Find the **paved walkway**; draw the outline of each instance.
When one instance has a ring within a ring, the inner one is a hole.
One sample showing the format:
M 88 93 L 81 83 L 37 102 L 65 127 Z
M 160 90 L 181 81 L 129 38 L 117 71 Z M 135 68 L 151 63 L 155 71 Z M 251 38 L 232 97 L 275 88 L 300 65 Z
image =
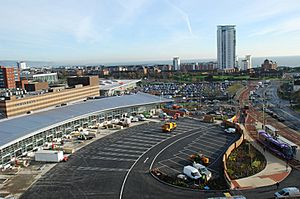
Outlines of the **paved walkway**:
M 233 188 L 245 189 L 249 189 L 259 187 L 268 186 L 276 184 L 278 182 L 280 182 L 286 178 L 290 173 L 292 168 L 285 163 L 284 161 L 279 159 L 267 151 L 263 151 L 263 148 L 255 141 L 250 137 L 248 133 L 242 125 L 241 126 L 245 133 L 245 139 L 249 141 L 254 147 L 262 153 L 263 153 L 267 161 L 267 164 L 264 170 L 252 176 L 235 180 L 231 180 L 234 186 Z

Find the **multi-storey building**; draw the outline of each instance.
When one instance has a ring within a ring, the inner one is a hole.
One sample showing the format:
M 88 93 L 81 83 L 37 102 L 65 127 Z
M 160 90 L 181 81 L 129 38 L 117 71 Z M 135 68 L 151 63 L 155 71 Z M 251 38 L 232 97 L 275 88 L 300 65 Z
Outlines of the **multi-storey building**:
M 217 31 L 217 53 L 218 65 L 218 69 L 230 69 L 235 67 L 236 49 L 236 34 L 235 25 L 219 25 Z
M 27 65 L 26 62 L 22 61 L 21 61 L 17 63 L 18 68 L 21 70 L 27 69 Z
M 38 93 L 38 95 L 27 95 L 22 98 L 16 98 L 16 96 L 12 96 L 4 100 L 0 100 L 0 111 L 7 117 L 28 113 L 32 111 L 43 109 L 49 107 L 63 104 L 74 101 L 86 99 L 88 97 L 100 96 L 99 85 L 99 81 L 98 77 L 90 77 L 91 79 L 86 86 L 82 86 L 84 84 L 79 79 L 77 82 L 82 85 L 74 88 L 66 89 L 43 93 L 45 94 Z
M 18 69 L 13 67 L 8 67 L 0 66 L 0 88 L 7 88 L 9 89 L 16 88 L 16 81 L 19 81 L 20 79 L 20 74 Z
M 174 57 L 173 60 L 173 66 L 175 71 L 181 70 L 180 69 L 180 58 L 178 57 Z
M 270 60 L 266 59 L 262 65 L 261 64 L 262 69 L 266 71 L 271 70 L 276 70 L 277 68 L 277 63 Z
M 245 59 L 242 60 L 241 69 L 243 71 L 245 71 L 252 68 L 252 66 L 251 55 L 247 55 L 246 54 Z

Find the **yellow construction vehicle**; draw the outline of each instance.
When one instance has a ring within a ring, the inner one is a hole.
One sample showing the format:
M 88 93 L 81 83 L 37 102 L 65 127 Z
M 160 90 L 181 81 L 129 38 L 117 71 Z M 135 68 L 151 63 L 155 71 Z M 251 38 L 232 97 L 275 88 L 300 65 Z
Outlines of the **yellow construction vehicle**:
M 177 124 L 174 122 L 166 122 L 162 127 L 162 131 L 165 132 L 170 132 L 174 130 L 175 128 L 176 130 Z
M 193 154 L 189 156 L 189 160 L 191 160 L 193 162 L 199 163 L 207 166 L 209 163 L 209 158 L 205 156 L 204 155 L 199 153 L 200 154 Z

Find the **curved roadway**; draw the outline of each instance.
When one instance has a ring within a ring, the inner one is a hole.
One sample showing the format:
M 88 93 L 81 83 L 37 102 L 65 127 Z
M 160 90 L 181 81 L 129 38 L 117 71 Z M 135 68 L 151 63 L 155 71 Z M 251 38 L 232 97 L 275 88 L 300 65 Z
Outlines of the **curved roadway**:
M 68 162 L 58 164 L 40 179 L 30 188 L 23 194 L 21 198 L 33 198 L 37 199 L 42 198 L 97 198 L 120 199 L 143 198 L 203 198 L 224 196 L 223 191 L 214 191 L 206 192 L 180 189 L 165 184 L 158 181 L 150 175 L 149 170 L 156 157 L 170 149 L 183 143 L 189 139 L 195 139 L 194 136 L 210 132 L 211 124 L 200 123 L 199 121 L 188 119 L 178 120 L 178 128 L 170 134 L 162 133 L 160 128 L 161 123 L 146 124 L 132 127 L 107 136 L 88 145 L 71 156 Z M 263 188 L 258 190 L 260 195 L 255 195 L 256 198 L 267 198 L 272 196 L 270 188 Z M 241 195 L 254 196 L 252 191 L 236 192 L 230 191 L 231 193 Z M 226 141 L 225 145 L 229 144 L 234 141 L 234 138 Z M 294 172 L 292 180 L 295 180 L 295 176 L 300 174 Z M 214 139 L 218 140 L 218 136 Z

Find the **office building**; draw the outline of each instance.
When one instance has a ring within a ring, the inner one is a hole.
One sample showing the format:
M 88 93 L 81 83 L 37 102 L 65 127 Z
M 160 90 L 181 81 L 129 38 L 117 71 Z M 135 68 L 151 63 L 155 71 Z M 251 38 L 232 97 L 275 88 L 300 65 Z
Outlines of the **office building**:
M 241 70 L 245 70 L 244 71 L 252 68 L 252 66 L 251 55 L 247 55 L 246 54 L 245 59 L 242 60 L 241 69 Z
M 49 87 L 48 82 L 31 82 L 26 84 L 25 83 L 24 87 L 27 92 L 33 92 L 40 91 L 44 90 L 45 91 L 49 89 Z
M 94 83 L 82 86 L 68 89 L 60 90 L 62 89 L 56 90 L 52 90 L 52 92 L 47 92 L 43 94 L 39 93 L 36 95 L 27 95 L 22 98 L 16 98 L 16 96 L 12 96 L 4 100 L 0 100 L 0 110 L 4 115 L 5 117 L 9 117 L 27 113 L 33 111 L 43 109 L 48 107 L 55 106 L 75 101 L 87 99 L 85 98 L 90 97 L 100 96 L 99 84 L 92 84 Z M 47 86 L 42 84 L 37 87 L 32 88 L 34 89 L 39 89 Z M 98 76 L 97 78 L 97 82 L 99 82 Z M 94 77 L 90 77 L 91 78 L 94 80 Z
M 217 53 L 218 69 L 223 69 L 223 70 L 236 68 L 235 67 L 236 49 L 236 34 L 235 25 L 219 25 L 217 31 Z
M 74 76 L 76 77 L 68 77 L 67 79 L 67 83 L 69 87 L 75 87 L 76 85 L 89 86 L 87 85 L 95 86 L 99 85 L 99 78 L 96 76 L 84 76 L 78 77 Z
M 21 70 L 27 69 L 27 67 L 26 62 L 22 61 L 21 61 L 17 63 L 18 68 Z
M 178 57 L 174 57 L 173 60 L 173 66 L 175 71 L 181 70 L 180 69 L 180 58 Z
M 248 62 L 249 63 L 248 68 L 249 69 L 253 68 L 252 67 L 252 60 L 251 55 L 246 55 L 245 58 Z
M 45 82 L 52 83 L 56 83 L 58 81 L 58 77 L 57 73 L 46 73 L 42 74 L 33 74 L 31 78 L 28 79 L 32 79 L 34 81 Z
M 8 67 L 0 66 L 0 88 L 6 88 L 11 89 L 16 88 L 16 81 L 19 81 L 20 79 L 20 74 L 18 69 L 13 67 Z

